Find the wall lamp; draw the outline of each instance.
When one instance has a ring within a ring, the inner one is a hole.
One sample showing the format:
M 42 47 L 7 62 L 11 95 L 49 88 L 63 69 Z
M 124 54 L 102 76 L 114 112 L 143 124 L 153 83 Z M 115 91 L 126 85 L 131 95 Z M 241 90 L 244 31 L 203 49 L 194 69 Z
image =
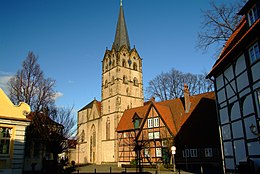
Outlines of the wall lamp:
M 256 135 L 256 136 L 260 137 L 260 135 L 258 131 L 256 126 L 252 123 L 250 127 L 249 127 L 252 134 Z

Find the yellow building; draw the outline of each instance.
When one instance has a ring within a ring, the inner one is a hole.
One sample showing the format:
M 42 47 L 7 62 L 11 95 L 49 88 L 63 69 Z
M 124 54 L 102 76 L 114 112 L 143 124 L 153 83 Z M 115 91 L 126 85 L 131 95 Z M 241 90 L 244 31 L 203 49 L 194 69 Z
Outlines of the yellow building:
M 30 124 L 30 120 L 25 116 L 30 113 L 30 106 L 27 104 L 22 102 L 18 105 L 14 105 L 0 87 L 0 174 L 9 174 L 13 173 L 17 174 L 21 174 L 23 169 L 24 153 L 25 137 L 25 133 L 26 127 Z

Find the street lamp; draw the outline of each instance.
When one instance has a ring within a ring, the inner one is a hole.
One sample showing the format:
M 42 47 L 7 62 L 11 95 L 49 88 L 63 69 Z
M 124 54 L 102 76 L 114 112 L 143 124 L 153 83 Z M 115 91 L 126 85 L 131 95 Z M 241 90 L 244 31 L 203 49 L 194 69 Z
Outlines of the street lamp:
M 142 146 L 141 142 L 139 142 L 136 134 L 136 130 L 137 131 L 139 130 L 140 122 L 140 118 L 136 115 L 135 115 L 132 120 L 134 127 L 135 141 L 135 145 L 134 150 L 136 154 L 136 158 L 138 167 L 139 168 L 139 172 L 142 172 L 141 161 L 141 156 L 140 151 L 141 153 Z
M 252 134 L 256 135 L 256 136 L 260 137 L 260 135 L 258 131 L 256 126 L 252 123 L 250 127 L 249 127 Z
M 173 172 L 175 172 L 175 160 L 174 156 L 176 153 L 176 147 L 174 146 L 171 147 L 172 155 L 172 160 L 173 168 Z

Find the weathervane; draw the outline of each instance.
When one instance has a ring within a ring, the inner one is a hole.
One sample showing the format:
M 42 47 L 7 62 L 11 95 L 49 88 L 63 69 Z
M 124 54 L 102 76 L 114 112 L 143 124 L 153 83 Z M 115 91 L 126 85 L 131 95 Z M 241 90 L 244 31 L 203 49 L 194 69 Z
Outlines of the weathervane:
M 122 0 L 120 0 L 120 6 L 122 6 Z

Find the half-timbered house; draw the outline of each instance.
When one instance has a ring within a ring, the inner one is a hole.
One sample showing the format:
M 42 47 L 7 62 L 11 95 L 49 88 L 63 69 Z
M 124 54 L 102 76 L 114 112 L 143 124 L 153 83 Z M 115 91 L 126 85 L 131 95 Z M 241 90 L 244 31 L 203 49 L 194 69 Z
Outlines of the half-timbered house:
M 118 135 L 119 151 L 119 163 L 128 163 L 136 158 L 136 152 L 140 153 L 139 154 L 139 158 L 143 165 L 148 165 L 158 163 L 168 163 L 171 155 L 169 151 L 173 142 L 173 137 L 176 133 L 176 129 L 171 116 L 170 108 L 160 105 L 153 101 L 148 101 L 144 106 L 131 109 L 125 111 L 121 119 L 117 128 Z
M 231 172 L 260 173 L 260 147 L 259 143 L 260 131 L 260 0 L 248 0 L 239 12 L 238 14 L 242 16 L 242 19 L 226 43 L 224 48 L 212 68 L 208 75 L 214 82 L 215 88 L 219 125 L 221 133 L 223 160 L 225 172 Z
M 176 163 L 180 167 L 185 168 L 186 164 L 192 169 L 198 168 L 198 166 L 208 166 L 214 164 L 215 167 L 221 168 L 221 164 L 220 143 L 217 122 L 217 118 L 215 106 L 215 97 L 213 92 L 190 96 L 189 95 L 188 87 L 184 86 L 184 97 L 160 102 L 156 102 L 153 100 L 145 103 L 144 106 L 126 110 L 121 119 L 117 128 L 118 135 L 119 157 L 119 164 L 128 164 L 132 161 L 137 160 L 141 162 L 141 165 L 148 165 L 161 163 L 166 164 L 172 163 L 172 155 L 171 148 L 174 144 L 177 148 L 175 158 Z M 205 154 L 208 149 L 212 150 L 210 155 Z

